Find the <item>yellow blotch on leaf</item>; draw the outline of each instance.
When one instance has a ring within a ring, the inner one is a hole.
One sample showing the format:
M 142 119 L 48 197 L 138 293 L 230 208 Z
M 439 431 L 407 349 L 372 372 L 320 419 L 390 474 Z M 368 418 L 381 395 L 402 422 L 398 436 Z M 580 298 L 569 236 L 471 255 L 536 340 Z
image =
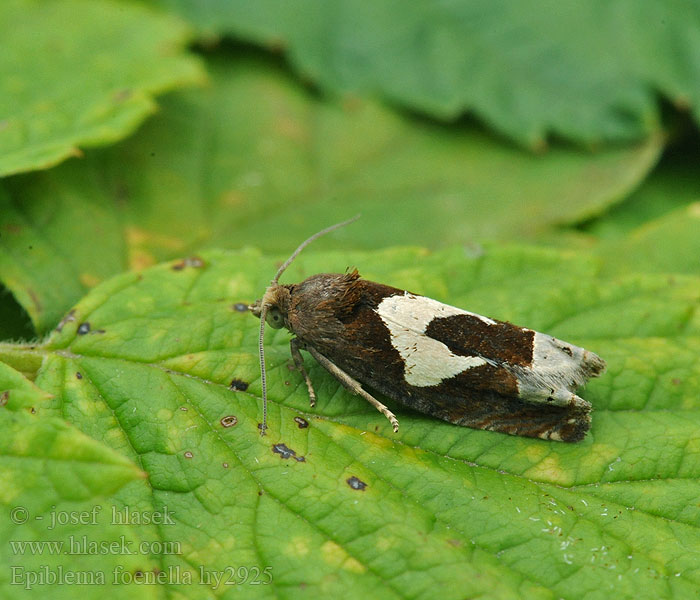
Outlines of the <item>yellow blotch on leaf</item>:
M 142 270 L 155 264 L 159 261 L 150 253 L 140 250 L 131 249 L 129 252 L 128 262 L 131 269 L 136 270 Z
M 697 456 L 700 452 L 700 438 L 696 437 L 689 439 L 686 444 L 685 448 L 685 452 L 686 456 Z
M 580 469 L 584 470 L 598 471 L 603 467 L 608 468 L 606 467 L 621 455 L 621 448 L 612 445 L 600 443 L 594 443 L 585 455 L 581 457 L 579 464 Z
M 309 540 L 305 537 L 299 536 L 295 536 L 290 542 L 286 544 L 285 549 L 285 553 L 292 556 L 299 558 L 303 557 L 309 554 L 310 549 L 309 544 Z
M 395 540 L 391 538 L 380 536 L 377 540 L 376 545 L 377 549 L 383 552 L 390 550 L 395 544 Z
M 167 250 L 169 255 L 185 247 L 185 243 L 182 239 L 172 236 L 168 236 L 150 231 L 145 229 L 133 226 L 126 226 L 124 232 L 128 248 L 129 264 L 130 268 L 137 270 L 145 268 L 159 262 L 156 256 L 151 252 L 145 249 L 144 247 Z
M 89 288 L 94 287 L 101 282 L 101 279 L 97 276 L 90 273 L 82 273 L 79 277 L 80 283 L 84 286 Z
M 341 568 L 344 570 L 360 574 L 366 572 L 366 567 L 350 556 L 347 553 L 343 548 L 334 542 L 329 540 L 321 546 L 321 557 L 324 561 L 332 566 Z
M 0 503 L 7 505 L 14 501 L 20 494 L 23 487 L 20 482 L 15 481 L 17 474 L 17 472 L 11 468 L 6 468 L 0 465 L 0 478 L 3 482 L 3 484 L 0 488 Z
M 524 475 L 529 478 L 537 481 L 548 482 L 563 485 L 570 485 L 574 483 L 574 473 L 570 470 L 562 469 L 559 455 L 552 455 L 544 459 L 526 471 Z
M 170 421 L 172 418 L 172 411 L 166 408 L 162 408 L 157 411 L 157 417 L 159 421 L 164 422 Z
M 542 444 L 532 444 L 527 446 L 524 453 L 526 457 L 530 462 L 534 463 L 538 463 L 543 460 L 546 454 L 550 451 L 549 447 Z
M 106 412 L 104 404 L 96 403 L 93 398 L 83 397 L 79 397 L 74 403 L 79 410 L 82 416 L 93 417 Z

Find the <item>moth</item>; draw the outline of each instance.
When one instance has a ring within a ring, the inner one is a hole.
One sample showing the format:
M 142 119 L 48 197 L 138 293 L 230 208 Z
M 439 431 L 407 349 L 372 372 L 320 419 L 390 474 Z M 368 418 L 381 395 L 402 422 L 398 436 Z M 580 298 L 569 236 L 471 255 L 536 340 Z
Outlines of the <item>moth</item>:
M 267 394 L 264 349 L 265 323 L 276 329 L 284 327 L 293 334 L 290 344 L 292 360 L 305 380 L 312 408 L 317 400 L 300 351 L 305 350 L 346 388 L 368 401 L 391 422 L 395 433 L 399 427 L 397 416 L 365 389 L 364 385 L 408 407 L 457 425 L 541 439 L 569 442 L 581 441 L 590 427 L 591 404 L 574 393 L 576 389 L 605 370 L 605 362 L 593 352 L 542 333 L 460 309 L 408 291 L 362 279 L 355 268 L 343 274 L 321 272 L 299 283 L 282 285 L 278 283 L 283 272 L 307 245 L 321 236 L 354 221 L 357 217 L 322 230 L 304 241 L 282 265 L 261 299 L 248 308 L 261 319 L 259 341 L 263 402 L 262 436 L 267 428 Z

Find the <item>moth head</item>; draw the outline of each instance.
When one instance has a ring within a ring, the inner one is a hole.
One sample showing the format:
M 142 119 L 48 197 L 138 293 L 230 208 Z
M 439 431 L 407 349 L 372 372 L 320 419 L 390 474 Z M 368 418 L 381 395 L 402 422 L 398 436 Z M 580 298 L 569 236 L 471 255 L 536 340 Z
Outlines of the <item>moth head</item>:
M 265 320 L 268 325 L 275 329 L 279 329 L 285 326 L 285 318 L 288 312 L 290 293 L 287 287 L 274 283 L 267 288 L 263 297 L 250 306 L 250 310 L 255 316 L 259 318 L 265 313 Z
M 263 419 L 260 427 L 261 435 L 265 435 L 267 427 L 266 423 L 267 411 L 267 397 L 266 374 L 264 350 L 264 335 L 265 323 L 276 329 L 280 329 L 286 325 L 289 310 L 290 292 L 288 287 L 278 284 L 279 279 L 284 271 L 305 247 L 320 236 L 351 223 L 358 219 L 359 215 L 344 222 L 336 224 L 318 232 L 304 241 L 280 267 L 270 285 L 266 290 L 262 298 L 249 307 L 252 313 L 261 319 L 259 334 L 259 352 L 261 375 L 261 382 L 263 405 Z

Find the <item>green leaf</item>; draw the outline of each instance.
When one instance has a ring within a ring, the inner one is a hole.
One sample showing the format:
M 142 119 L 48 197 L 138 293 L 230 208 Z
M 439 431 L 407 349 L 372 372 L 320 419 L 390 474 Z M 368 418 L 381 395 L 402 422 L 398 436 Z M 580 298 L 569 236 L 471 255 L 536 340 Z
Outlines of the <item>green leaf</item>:
M 203 71 L 197 61 L 183 52 L 189 33 L 182 22 L 129 3 L 117 3 L 104 0 L 65 0 L 50 2 L 23 0 L 4 0 L 0 5 L 0 37 L 3 47 L 0 58 L 0 176 L 52 166 L 71 156 L 81 155 L 80 147 L 110 144 L 132 133 L 143 120 L 155 110 L 154 95 L 178 87 L 202 81 Z
M 700 406 L 700 278 L 641 275 L 607 279 L 598 275 L 598 263 L 581 255 L 499 244 L 471 254 L 458 247 L 434 252 L 403 248 L 366 252 L 306 252 L 285 273 L 287 283 L 320 271 L 340 271 L 355 264 L 367 278 L 402 287 L 484 314 L 529 326 L 592 349 L 608 360 L 609 372 L 582 392 L 594 405 L 592 431 L 582 443 L 570 445 L 508 436 L 452 426 L 393 406 L 402 426 L 396 436 L 383 416 L 362 400 L 351 395 L 307 356 L 306 363 L 318 394 L 318 406 L 311 410 L 301 375 L 289 369 L 288 332 L 268 330 L 269 435 L 259 436 L 261 414 L 256 319 L 241 309 L 261 294 L 279 263 L 252 250 L 201 253 L 198 257 L 120 275 L 93 289 L 76 307 L 72 317 L 40 347 L 2 346 L 4 356 L 35 355 L 43 359 L 35 383 L 57 397 L 52 409 L 93 437 L 119 450 L 149 473 L 148 481 L 116 493 L 117 501 L 176 514 L 175 525 L 159 528 L 160 542 L 181 542 L 181 554 L 156 557 L 162 570 L 177 566 L 196 577 L 198 570 L 221 571 L 228 565 L 271 567 L 270 586 L 237 586 L 239 595 L 318 595 L 434 598 L 436 588 L 444 598 L 551 598 L 630 597 L 655 599 L 691 597 L 699 585 L 696 499 L 700 493 L 698 414 Z M 203 586 L 178 587 L 183 597 L 201 596 Z M 296 452 L 297 461 L 273 451 L 280 442 Z M 133 534 L 148 537 L 138 526 Z
M 576 227 L 553 232 L 545 238 L 548 243 L 571 249 L 577 248 L 585 252 L 593 252 L 600 257 L 604 273 L 612 276 L 634 272 L 665 273 L 671 282 L 674 274 L 700 275 L 700 205 L 697 201 L 700 197 L 700 180 L 697 176 L 697 164 L 696 139 L 690 138 L 685 143 L 671 147 L 654 170 L 632 194 L 606 212 Z
M 0 477 L 2 484 L 0 495 L 3 517 L 0 521 L 0 592 L 3 598 L 24 597 L 29 590 L 56 598 L 72 598 L 75 587 L 47 577 L 63 578 L 63 573 L 99 578 L 100 572 L 107 582 L 115 569 L 133 570 L 144 567 L 144 557 L 124 552 L 90 552 L 87 546 L 77 546 L 83 539 L 112 548 L 136 547 L 136 539 L 129 527 L 112 523 L 109 507 L 103 512 L 102 499 L 130 482 L 141 479 L 144 474 L 122 455 L 83 434 L 76 428 L 48 414 L 47 394 L 6 365 L 0 362 L 0 399 L 4 394 L 7 402 L 0 406 Z M 117 588 L 113 592 L 118 597 L 134 597 Z M 17 410 L 31 406 L 32 414 Z
M 697 166 L 699 160 L 697 139 L 691 137 L 682 143 L 669 146 L 659 163 L 638 188 L 622 201 L 591 220 L 580 225 L 579 229 L 598 238 L 608 240 L 619 240 L 628 235 L 675 211 L 682 213 L 683 209 L 700 199 L 700 182 Z
M 311 0 L 292 2 L 276 0 L 210 0 L 202 2 L 159 0 L 159 4 L 178 10 L 207 34 L 225 34 L 284 50 L 298 71 L 328 90 L 376 95 L 448 120 L 472 110 L 484 123 L 531 147 L 541 145 L 549 133 L 583 142 L 640 139 L 657 129 L 659 117 L 657 92 L 681 107 L 691 107 L 696 119 L 700 113 L 700 10 L 697 3 L 685 0 L 674 3 L 626 1 L 611 3 L 607 1 L 555 3 L 543 1 L 523 3 L 488 0 L 473 2 L 420 2 L 344 0 Z
M 29 408 L 33 405 L 44 403 L 51 396 L 39 388 L 29 380 L 25 378 L 23 374 L 0 361 L 0 409 L 7 410 L 16 410 L 20 408 Z
M 135 137 L 109 150 L 91 152 L 83 161 L 70 161 L 51 171 L 10 178 L 0 185 L 0 278 L 27 311 L 39 332 L 46 332 L 91 286 L 127 268 L 140 268 L 208 246 L 231 247 L 253 244 L 281 253 L 288 252 L 312 232 L 360 211 L 364 218 L 353 230 L 337 234 L 343 245 L 370 248 L 391 244 L 447 245 L 456 243 L 471 244 L 483 238 L 533 238 L 557 225 L 591 217 L 628 194 L 652 168 L 664 143 L 660 136 L 639 145 L 591 153 L 560 147 L 538 157 L 517 150 L 469 126 L 443 127 L 396 113 L 371 102 L 333 103 L 320 101 L 267 61 L 251 58 L 227 61 L 211 58 L 212 87 L 164 98 L 162 113 L 151 119 Z
M 610 274 L 637 272 L 700 274 L 700 202 L 695 202 L 638 227 L 622 238 L 603 241 L 596 250 L 604 261 L 605 271 Z

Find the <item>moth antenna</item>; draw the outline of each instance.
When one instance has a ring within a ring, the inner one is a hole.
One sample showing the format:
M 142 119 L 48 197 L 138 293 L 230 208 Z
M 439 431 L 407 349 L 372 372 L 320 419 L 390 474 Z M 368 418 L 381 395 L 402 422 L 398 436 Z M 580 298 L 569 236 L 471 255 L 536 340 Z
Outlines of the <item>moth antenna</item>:
M 261 381 L 263 405 L 263 416 L 261 428 L 261 436 L 265 436 L 267 427 L 266 423 L 267 415 L 267 396 L 266 373 L 264 350 L 264 335 L 267 310 L 267 305 L 263 304 L 261 308 L 260 320 L 259 343 L 259 358 L 261 369 Z
M 267 427 L 267 394 L 266 369 L 264 351 L 264 334 L 266 321 L 266 317 L 268 310 L 268 304 L 262 302 L 260 308 L 259 353 L 259 357 L 261 373 L 261 382 L 263 406 L 263 417 L 261 427 L 261 436 L 265 436 Z M 292 254 L 282 265 L 278 270 L 271 284 L 276 285 L 280 277 L 286 269 L 306 246 L 320 237 L 339 228 L 350 224 L 360 218 L 359 213 L 355 217 L 328 227 L 318 232 L 302 242 Z
M 359 219 L 361 215 L 358 214 L 352 218 L 328 227 L 316 233 L 301 243 L 288 259 L 286 260 L 278 270 L 271 284 L 276 284 L 282 274 L 305 247 L 320 237 L 339 228 L 343 227 L 350 224 Z

